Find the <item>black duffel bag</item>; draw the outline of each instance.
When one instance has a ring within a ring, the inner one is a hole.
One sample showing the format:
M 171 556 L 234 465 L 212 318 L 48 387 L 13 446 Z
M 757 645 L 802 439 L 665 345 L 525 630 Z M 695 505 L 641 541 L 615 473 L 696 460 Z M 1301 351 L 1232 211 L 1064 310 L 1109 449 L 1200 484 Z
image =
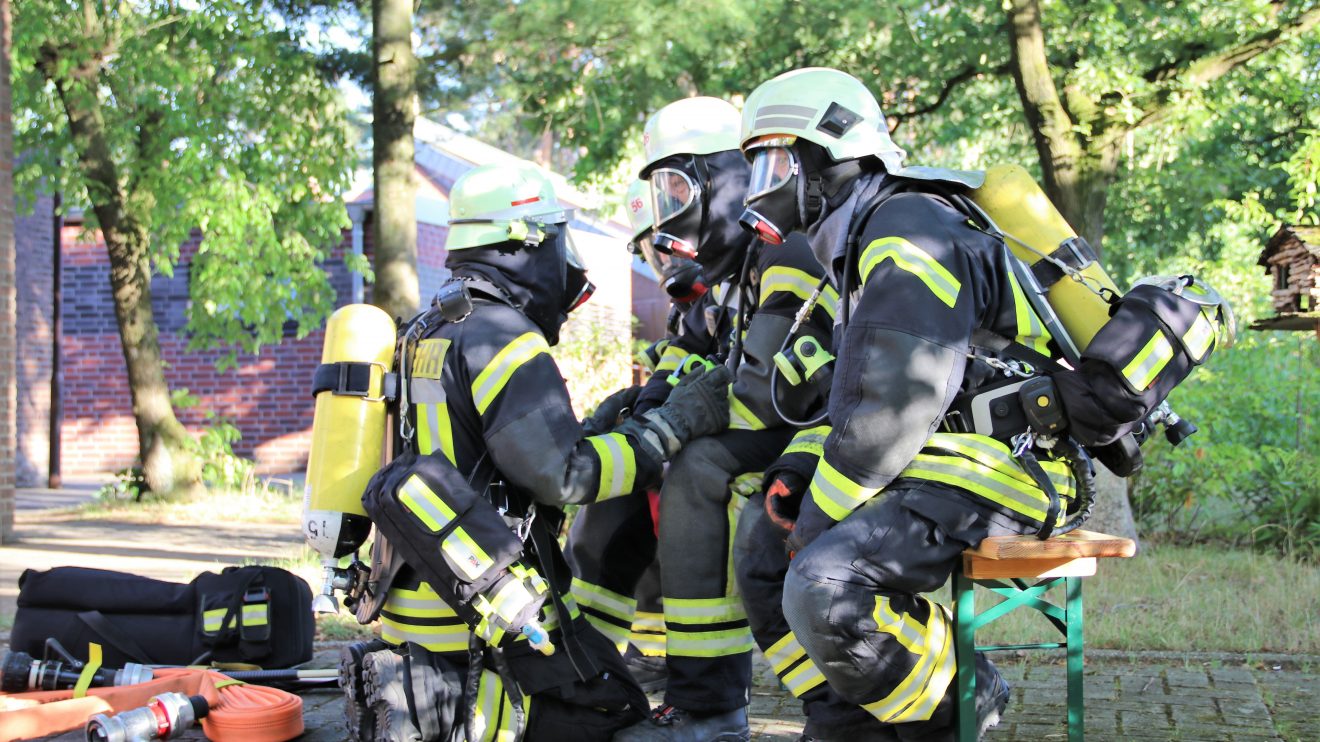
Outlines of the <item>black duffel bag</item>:
M 25 570 L 19 580 L 20 591 L 10 641 L 11 648 L 40 658 L 47 638 L 56 638 L 77 658 L 86 661 L 90 642 L 102 645 L 104 665 L 117 668 L 128 662 L 169 665 L 203 662 L 244 662 L 270 669 L 290 667 L 311 659 L 314 628 L 310 587 L 294 574 L 271 566 L 228 567 L 220 573 L 205 572 L 186 585 L 126 573 L 75 567 L 59 567 L 44 571 Z

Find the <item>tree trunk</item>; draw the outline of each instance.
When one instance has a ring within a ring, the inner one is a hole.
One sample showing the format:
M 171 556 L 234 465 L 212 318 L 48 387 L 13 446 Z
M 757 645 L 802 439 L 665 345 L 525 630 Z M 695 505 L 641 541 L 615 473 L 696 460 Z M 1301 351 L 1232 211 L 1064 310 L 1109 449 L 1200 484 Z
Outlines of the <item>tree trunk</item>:
M 13 183 L 13 138 L 11 82 L 12 11 L 8 0 L 0 0 L 0 296 L 0 412 L 0 498 L 0 545 L 12 542 L 15 507 L 16 417 L 17 400 L 16 387 L 16 362 L 15 209 Z
M 93 61 L 64 75 L 57 74 L 56 53 L 48 50 L 41 69 L 55 84 L 66 112 L 75 150 L 109 256 L 112 296 L 128 375 L 144 476 L 150 489 L 163 492 L 196 485 L 200 474 L 195 458 L 189 450 L 190 436 L 175 416 L 161 356 L 150 291 L 149 233 L 142 220 L 132 213 L 131 204 L 140 200 L 125 192 L 111 152 L 96 90 L 99 73 Z
M 411 44 L 413 0 L 373 0 L 373 151 L 375 216 L 373 220 L 375 286 L 372 301 L 394 317 L 410 318 L 420 305 L 416 236 L 414 149 L 413 129 L 417 110 L 416 63 Z

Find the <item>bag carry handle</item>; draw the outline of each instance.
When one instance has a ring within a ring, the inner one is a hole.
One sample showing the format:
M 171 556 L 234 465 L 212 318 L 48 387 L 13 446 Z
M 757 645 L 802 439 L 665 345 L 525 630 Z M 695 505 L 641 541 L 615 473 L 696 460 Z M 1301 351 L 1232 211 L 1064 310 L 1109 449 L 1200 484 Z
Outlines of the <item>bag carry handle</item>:
M 142 664 L 153 664 L 154 662 L 146 652 L 128 635 L 112 623 L 99 611 L 93 610 L 77 613 L 78 617 L 109 644 L 133 660 Z

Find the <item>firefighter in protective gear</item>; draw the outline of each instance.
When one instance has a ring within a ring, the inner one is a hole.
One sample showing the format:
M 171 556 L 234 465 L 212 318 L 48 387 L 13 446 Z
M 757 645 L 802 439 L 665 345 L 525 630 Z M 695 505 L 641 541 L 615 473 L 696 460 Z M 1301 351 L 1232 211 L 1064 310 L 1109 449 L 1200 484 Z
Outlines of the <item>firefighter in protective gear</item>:
M 1074 371 L 1051 362 L 1060 349 L 1026 295 L 1017 260 L 958 195 L 981 184 L 977 175 L 900 166 L 901 153 L 890 140 L 879 104 L 860 82 L 841 71 L 817 68 L 792 71 L 766 82 L 750 95 L 743 113 L 742 148 L 753 165 L 743 224 L 768 239 L 804 230 L 818 259 L 836 277 L 845 296 L 829 410 L 830 431 L 808 476 L 778 477 L 772 510 L 792 516 L 791 489 L 803 489 L 788 545 L 796 551 L 784 588 L 785 615 L 799 642 L 839 695 L 864 707 L 903 739 L 953 739 L 954 725 L 952 628 L 948 610 L 923 595 L 945 583 L 962 552 L 991 534 L 1047 534 L 1091 475 L 1082 445 L 1104 445 L 1108 435 L 1138 425 L 1160 400 L 1116 397 L 1121 367 L 1085 355 Z M 966 432 L 948 412 L 962 398 L 1035 373 L 1049 367 L 1071 431 L 1106 430 L 1105 436 L 1054 437 L 1049 451 L 1030 428 L 1011 438 Z M 1007 685 L 984 657 L 977 656 L 977 711 L 982 730 L 996 721 L 1008 697 Z M 1171 352 L 1152 373 L 1175 384 L 1185 375 L 1186 359 Z
M 578 512 L 568 538 L 568 557 L 579 580 L 578 603 L 589 621 L 615 643 L 628 660 L 630 669 L 645 691 L 652 692 L 663 689 L 666 676 L 664 628 L 652 501 L 659 493 L 652 491 L 641 497 L 618 498 Z M 691 260 L 656 251 L 651 244 L 651 200 L 646 182 L 637 180 L 627 190 L 625 207 L 633 233 L 628 251 L 644 258 L 672 299 L 666 338 L 662 341 L 647 385 L 622 390 L 604 400 L 584 424 L 590 434 L 611 432 L 621 415 L 643 413 L 664 402 L 673 386 L 667 377 L 689 354 L 710 355 L 714 345 L 704 321 L 706 287 L 702 281 L 699 267 Z M 597 586 L 624 603 L 620 611 L 602 605 L 602 596 L 581 588 L 587 584 Z M 631 613 L 631 624 L 618 614 Z M 636 577 L 639 571 L 645 571 L 640 583 Z M 630 591 L 636 582 L 635 600 Z
M 664 703 L 649 719 L 619 734 L 617 740 L 747 739 L 746 706 L 750 691 L 752 638 L 731 571 L 732 539 L 736 517 L 745 500 L 734 492 L 772 463 L 787 444 L 792 432 L 774 412 L 769 385 L 773 356 L 787 338 L 795 314 L 822 276 L 803 239 L 772 250 L 741 231 L 738 224 L 748 169 L 737 147 L 738 112 L 730 103 L 712 98 L 689 98 L 669 104 L 650 117 L 644 128 L 645 166 L 640 176 L 650 182 L 655 220 L 654 245 L 658 251 L 696 260 L 709 286 L 730 281 L 730 290 L 718 299 L 709 329 L 728 340 L 728 365 L 734 368 L 729 430 L 693 443 L 671 463 L 661 491 L 659 546 L 669 677 Z M 790 392 L 777 400 L 782 408 L 800 416 L 821 408 L 820 397 Z M 799 331 L 817 338 L 829 337 L 835 298 L 831 292 L 824 309 Z M 689 357 L 671 377 L 700 360 Z M 583 593 L 597 588 L 584 578 Z M 726 336 L 722 325 L 732 325 Z
M 593 503 L 628 494 L 658 479 L 661 466 L 690 440 L 726 427 L 728 373 L 719 368 L 675 387 L 666 403 L 603 434 L 588 435 L 574 416 L 565 384 L 549 351 L 569 313 L 590 295 L 591 286 L 567 228 L 569 213 L 557 200 L 549 177 L 530 164 L 480 166 L 459 178 L 452 190 L 447 265 L 453 273 L 428 312 L 418 316 L 404 336 L 401 366 L 408 371 L 399 408 L 402 448 L 424 457 L 440 456 L 459 471 L 478 492 L 486 491 L 525 542 L 528 562 L 547 583 L 551 598 L 539 619 L 560 651 L 548 658 L 534 652 L 507 652 L 516 684 L 529 694 L 528 739 L 561 739 L 569 730 L 555 726 L 550 709 L 572 704 L 572 692 L 536 707 L 541 689 L 598 688 L 610 677 L 622 676 L 623 691 L 609 700 L 586 691 L 578 702 L 609 709 L 611 723 L 628 719 L 627 706 L 638 701 L 626 688 L 636 688 L 625 670 L 588 651 L 602 646 L 618 661 L 609 643 L 585 622 L 570 597 L 570 573 L 546 523 L 561 521 L 562 505 Z M 470 630 L 410 565 L 400 563 L 387 542 L 373 554 L 373 587 L 358 616 L 361 621 L 379 615 L 385 642 L 412 646 L 466 665 Z M 517 714 L 518 699 L 496 673 L 483 674 L 474 709 L 482 739 L 495 739 Z M 379 737 L 413 739 L 409 712 L 400 714 L 386 692 L 373 698 L 386 713 L 377 715 Z M 577 735 L 610 734 L 597 723 L 580 727 Z

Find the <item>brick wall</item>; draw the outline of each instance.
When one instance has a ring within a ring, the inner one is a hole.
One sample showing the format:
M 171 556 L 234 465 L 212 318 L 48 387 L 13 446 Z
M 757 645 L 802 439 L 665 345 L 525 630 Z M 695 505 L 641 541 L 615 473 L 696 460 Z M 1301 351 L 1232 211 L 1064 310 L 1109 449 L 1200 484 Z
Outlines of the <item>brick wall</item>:
M 188 297 L 188 260 L 196 253 L 198 234 L 181 248 L 181 262 L 173 277 L 156 276 L 152 281 L 153 302 L 170 389 L 185 389 L 199 400 L 197 407 L 176 410 L 182 422 L 196 432 L 208 426 L 207 410 L 232 421 L 243 434 L 235 452 L 255 459 L 261 472 L 295 471 L 305 465 L 314 408 L 309 392 L 310 378 L 320 359 L 323 332 L 319 330 L 299 340 L 291 332 L 281 344 L 264 348 L 258 355 L 240 355 L 237 368 L 219 374 L 213 365 L 223 351 L 187 351 L 187 338 L 182 334 Z M 63 353 L 64 365 L 63 474 L 74 475 L 107 471 L 132 465 L 138 454 L 137 432 L 133 417 L 124 361 L 110 296 L 107 255 L 98 235 L 84 233 L 80 226 L 67 226 L 64 232 L 64 265 L 62 285 L 65 301 Z M 352 277 L 343 265 L 343 252 L 352 248 L 348 230 L 343 243 L 326 264 L 340 304 L 349 301 Z
M 16 319 L 15 270 L 15 228 L 13 190 L 13 153 L 10 76 L 11 10 L 9 2 L 0 2 L 0 120 L 4 125 L 0 127 L 0 194 L 5 194 L 0 200 L 0 391 L 0 464 L 0 544 L 12 541 L 15 500 L 16 397 L 15 338 Z
M 16 476 L 19 487 L 44 486 L 48 471 L 53 352 L 53 198 L 44 194 L 38 196 L 25 213 L 18 213 L 16 221 L 16 254 L 24 256 L 16 265 L 18 331 L 17 336 L 17 431 Z

